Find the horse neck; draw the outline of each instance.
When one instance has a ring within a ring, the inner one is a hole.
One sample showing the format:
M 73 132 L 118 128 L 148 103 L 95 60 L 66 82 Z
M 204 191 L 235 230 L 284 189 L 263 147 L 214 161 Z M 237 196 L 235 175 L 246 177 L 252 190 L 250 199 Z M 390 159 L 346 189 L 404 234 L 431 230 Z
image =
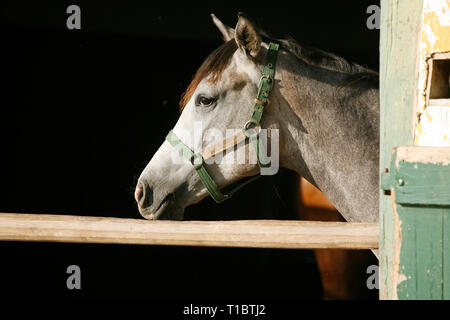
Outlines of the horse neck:
M 278 71 L 281 81 L 277 91 L 278 97 L 281 101 L 278 112 L 280 117 L 280 164 L 297 172 L 321 190 L 335 206 L 347 221 L 376 221 L 378 217 L 378 174 L 379 112 L 378 89 L 366 80 L 360 80 L 357 85 L 349 86 L 343 85 L 343 81 L 348 78 L 349 74 L 315 66 L 308 64 L 288 55 L 281 57 Z

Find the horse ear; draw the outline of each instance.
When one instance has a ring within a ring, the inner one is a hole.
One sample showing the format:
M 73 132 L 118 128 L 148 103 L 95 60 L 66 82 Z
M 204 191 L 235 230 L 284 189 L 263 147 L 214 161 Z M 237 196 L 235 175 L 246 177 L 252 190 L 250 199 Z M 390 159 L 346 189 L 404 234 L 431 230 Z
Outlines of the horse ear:
M 234 36 L 235 32 L 233 28 L 226 26 L 228 25 L 223 24 L 221 20 L 219 19 L 212 13 L 211 15 L 213 22 L 222 34 L 224 41 L 226 41 L 226 42 L 234 38 Z
M 259 54 L 261 47 L 261 37 L 257 29 L 253 23 L 248 16 L 240 12 L 238 15 L 238 21 L 236 26 L 235 35 L 235 40 L 238 46 L 245 54 L 249 55 L 254 58 Z

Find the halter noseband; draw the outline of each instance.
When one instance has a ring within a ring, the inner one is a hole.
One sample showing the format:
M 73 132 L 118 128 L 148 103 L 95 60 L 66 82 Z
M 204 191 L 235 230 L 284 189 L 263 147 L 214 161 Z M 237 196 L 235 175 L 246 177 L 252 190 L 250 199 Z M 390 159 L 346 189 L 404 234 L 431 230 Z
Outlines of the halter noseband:
M 165 138 L 173 147 L 177 148 L 180 154 L 191 162 L 199 177 L 213 199 L 218 203 L 223 202 L 244 186 L 260 177 L 259 175 L 250 178 L 243 182 L 226 194 L 223 194 L 215 182 L 207 171 L 204 162 L 204 157 L 211 158 L 220 152 L 226 151 L 248 138 L 256 148 L 257 161 L 260 168 L 270 166 L 270 163 L 262 163 L 260 155 L 265 154 L 259 142 L 260 124 L 264 109 L 267 104 L 268 98 L 273 87 L 276 63 L 279 46 L 280 45 L 270 42 L 263 71 L 254 105 L 253 113 L 249 121 L 246 122 L 241 132 L 234 136 L 231 142 L 228 139 L 210 148 L 206 152 L 196 153 L 182 142 L 175 134 L 172 129 Z

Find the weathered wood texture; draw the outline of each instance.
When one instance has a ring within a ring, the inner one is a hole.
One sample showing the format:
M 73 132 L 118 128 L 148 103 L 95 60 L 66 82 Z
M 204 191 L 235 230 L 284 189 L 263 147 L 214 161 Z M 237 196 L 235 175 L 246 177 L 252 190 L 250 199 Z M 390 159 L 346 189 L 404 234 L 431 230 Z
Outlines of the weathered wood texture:
M 449 190 L 450 176 L 450 147 L 399 147 L 394 149 L 390 172 L 392 185 L 391 189 L 394 213 L 398 218 L 396 230 L 401 236 L 401 242 L 397 248 L 399 257 L 399 263 L 396 267 L 397 277 L 397 295 L 399 299 L 449 299 L 448 290 L 448 280 L 450 276 L 448 263 L 448 235 L 450 231 L 448 227 L 448 218 L 450 214 L 450 194 Z
M 413 144 L 416 99 L 418 78 L 417 61 L 422 8 L 423 1 L 381 0 L 380 62 L 380 101 L 381 105 L 380 122 L 381 129 L 380 142 L 380 173 L 389 167 L 392 148 L 396 146 L 409 145 Z M 394 247 L 399 244 L 400 238 L 394 227 L 396 220 L 393 213 L 391 197 L 380 192 L 380 299 L 390 299 L 397 298 L 396 279 L 399 256 L 394 255 Z
M 392 185 L 394 187 L 396 203 L 407 205 L 419 205 L 450 206 L 450 147 L 400 147 L 396 149 L 396 157 L 394 161 L 391 165 Z
M 209 222 L 203 221 L 150 221 L 135 219 L 88 217 L 61 215 L 22 214 L 0 213 L 0 240 L 13 241 L 32 241 L 55 242 L 130 244 L 157 245 L 206 246 L 306 249 L 329 248 L 352 249 L 374 249 L 378 247 L 378 225 L 373 223 L 320 222 L 300 221 L 260 220 L 220 221 Z

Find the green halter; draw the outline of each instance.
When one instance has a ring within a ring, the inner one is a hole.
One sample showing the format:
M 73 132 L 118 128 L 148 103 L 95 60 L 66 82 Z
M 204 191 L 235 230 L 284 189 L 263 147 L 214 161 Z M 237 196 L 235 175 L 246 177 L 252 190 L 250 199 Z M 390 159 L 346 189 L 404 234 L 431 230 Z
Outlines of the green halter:
M 266 61 L 260 82 L 258 92 L 255 101 L 253 113 L 250 120 L 245 123 L 243 130 L 244 134 L 256 148 L 257 159 L 259 167 L 268 167 L 271 163 L 261 163 L 261 156 L 266 153 L 261 149 L 265 146 L 260 146 L 259 140 L 260 128 L 260 123 L 264 109 L 267 104 L 268 98 L 273 87 L 276 63 L 279 45 L 275 43 L 270 43 L 266 57 Z M 260 175 L 252 177 L 243 182 L 226 194 L 223 194 L 206 169 L 203 156 L 199 153 L 195 153 L 178 138 L 172 130 L 167 135 L 166 139 L 172 146 L 177 148 L 180 154 L 191 162 L 199 177 L 207 189 L 213 199 L 218 203 L 230 198 L 233 194 L 246 185 L 260 177 Z

